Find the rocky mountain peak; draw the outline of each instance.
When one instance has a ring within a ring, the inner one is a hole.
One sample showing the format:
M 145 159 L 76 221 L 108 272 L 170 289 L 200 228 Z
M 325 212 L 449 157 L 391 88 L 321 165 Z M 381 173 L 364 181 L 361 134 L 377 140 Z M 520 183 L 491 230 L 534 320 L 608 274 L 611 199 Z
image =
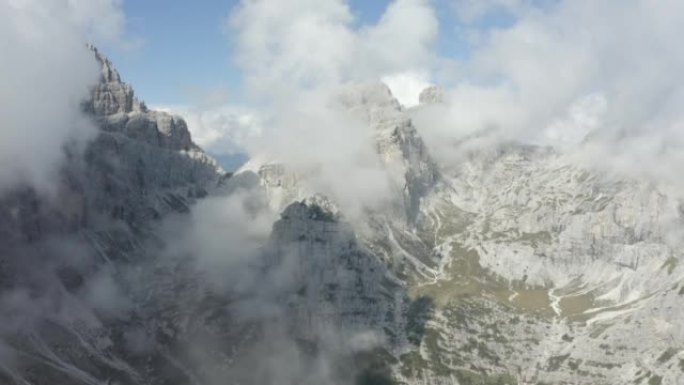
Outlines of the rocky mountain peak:
M 135 97 L 133 89 L 129 84 L 122 82 L 120 75 L 108 58 L 103 55 L 93 46 L 89 46 L 101 68 L 101 74 L 99 83 L 93 86 L 91 90 L 92 99 L 90 107 L 96 115 L 105 116 L 119 113 L 146 112 L 147 110 L 146 106 Z
M 202 157 L 207 161 L 212 162 L 193 142 L 185 120 L 179 116 L 172 115 L 166 112 L 149 110 L 143 102 L 136 98 L 132 87 L 123 81 L 111 61 L 94 47 L 89 46 L 101 68 L 101 74 L 99 82 L 91 87 L 91 98 L 86 105 L 86 109 L 95 116 L 105 131 L 123 134 L 128 137 L 170 150 L 191 152 Z
M 121 83 L 121 78 L 118 72 L 114 67 L 110 60 L 105 56 L 93 45 L 88 45 L 88 49 L 93 52 L 97 61 L 101 66 L 101 72 L 100 83 Z
M 395 183 L 403 188 L 405 214 L 409 223 L 414 223 L 418 215 L 421 200 L 426 196 L 439 180 L 439 171 L 422 139 L 413 124 L 409 116 L 392 94 L 390 89 L 384 83 L 374 83 L 355 87 L 345 93 L 347 103 L 351 111 L 364 111 L 375 134 L 377 152 L 390 173 Z

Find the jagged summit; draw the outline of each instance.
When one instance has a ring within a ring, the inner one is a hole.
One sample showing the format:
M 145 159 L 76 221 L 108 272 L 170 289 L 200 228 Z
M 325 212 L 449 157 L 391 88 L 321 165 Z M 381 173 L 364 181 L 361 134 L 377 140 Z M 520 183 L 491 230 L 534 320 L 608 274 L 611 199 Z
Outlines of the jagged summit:
M 87 104 L 87 108 L 101 123 L 104 130 L 112 132 L 122 133 L 129 137 L 157 146 L 172 150 L 190 152 L 203 158 L 208 162 L 214 162 L 193 142 L 185 120 L 181 117 L 162 111 L 149 110 L 146 105 L 135 96 L 133 88 L 128 84 L 122 81 L 121 77 L 109 59 L 102 54 L 93 46 L 89 46 L 101 68 L 101 74 L 99 83 L 91 87 L 91 99 Z
M 155 337 L 156 321 L 146 322 L 143 330 L 136 326 L 143 319 L 155 319 L 148 310 L 144 310 L 139 295 L 150 295 L 151 302 L 159 303 L 160 299 L 149 291 L 146 282 L 135 280 L 127 281 L 124 272 L 130 268 L 143 269 L 144 263 L 157 255 L 147 254 L 154 242 L 149 243 L 160 220 L 172 213 L 187 213 L 194 202 L 214 188 L 223 174 L 215 162 L 193 143 L 184 121 L 165 113 L 151 111 L 135 99 L 132 87 L 124 83 L 108 59 L 91 47 L 102 68 L 102 77 L 92 86 L 91 99 L 85 102 L 84 109 L 98 129 L 98 134 L 81 153 L 70 148 L 56 180 L 56 196 L 51 198 L 23 190 L 0 197 L 0 325 L 0 349 L 3 353 L 0 383 L 54 385 L 81 383 L 88 384 L 177 384 L 190 382 L 181 370 L 176 369 Z M 139 362 L 140 353 L 121 340 L 131 332 L 146 340 L 146 359 Z M 105 295 L 93 301 L 91 294 L 98 292 Z M 145 362 L 154 362 L 156 367 L 150 370 Z M 99 286 L 102 278 L 109 287 Z
M 101 67 L 101 74 L 99 83 L 93 86 L 91 90 L 92 97 L 91 102 L 91 108 L 94 114 L 104 116 L 119 113 L 143 112 L 147 112 L 146 106 L 134 96 L 133 88 L 129 84 L 122 82 L 121 77 L 108 58 L 101 54 L 96 47 L 89 45 L 89 49 L 93 52 L 97 61 Z

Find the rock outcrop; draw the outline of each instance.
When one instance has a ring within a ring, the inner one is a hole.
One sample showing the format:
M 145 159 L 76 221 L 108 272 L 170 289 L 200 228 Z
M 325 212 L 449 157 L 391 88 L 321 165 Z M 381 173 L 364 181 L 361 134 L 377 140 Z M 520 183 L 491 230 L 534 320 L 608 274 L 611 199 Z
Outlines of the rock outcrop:
M 193 143 L 184 120 L 164 113 L 149 110 L 135 98 L 131 87 L 123 82 L 109 61 L 93 48 L 93 54 L 102 67 L 100 82 L 92 87 L 91 99 L 84 103 L 84 111 L 101 131 L 82 153 L 74 148 L 65 148 L 66 157 L 54 196 L 39 195 L 30 188 L 20 188 L 0 198 L 0 261 L 2 281 L 0 292 L 0 348 L 3 357 L 0 372 L 0 384 L 100 384 L 105 383 L 138 384 L 158 383 L 165 377 L 164 383 L 187 383 L 187 377 L 152 344 L 146 359 L 157 363 L 147 372 L 149 364 L 138 360 L 140 354 L 124 342 L 129 334 L 144 327 L 136 323 L 140 316 L 120 276 L 129 264 L 142 262 L 148 255 L 143 246 L 160 219 L 172 212 L 187 212 L 192 202 L 208 193 L 218 182 L 223 173 L 215 162 Z

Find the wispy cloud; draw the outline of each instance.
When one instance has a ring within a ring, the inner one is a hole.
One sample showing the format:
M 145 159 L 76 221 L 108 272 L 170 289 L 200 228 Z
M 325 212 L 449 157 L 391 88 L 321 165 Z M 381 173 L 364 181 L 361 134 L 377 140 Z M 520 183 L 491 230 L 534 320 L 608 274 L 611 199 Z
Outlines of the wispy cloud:
M 308 0 L 292 0 L 275 3 L 268 1 L 245 1 L 233 10 L 228 20 L 229 30 L 236 46 L 235 58 L 244 75 L 247 90 L 259 104 L 263 123 L 262 135 L 249 144 L 249 153 L 256 156 L 266 154 L 272 159 L 285 164 L 299 174 L 307 176 L 307 182 L 340 201 L 355 202 L 356 210 L 366 205 L 377 204 L 380 199 L 389 195 L 386 178 L 375 151 L 374 134 L 365 121 L 349 114 L 338 100 L 340 88 L 348 84 L 363 82 L 377 82 L 386 76 L 409 102 L 418 97 L 415 83 L 428 82 L 427 75 L 434 59 L 433 45 L 437 35 L 437 19 L 429 2 L 421 0 L 398 0 L 391 3 L 376 24 L 357 26 L 348 4 L 341 0 L 312 1 Z M 350 186 L 365 186 L 361 190 Z M 415 96 L 404 96 L 415 91 Z
M 261 135 L 262 130 L 261 117 L 253 110 L 228 104 L 220 106 L 173 105 L 166 106 L 154 105 L 151 108 L 182 116 L 186 121 L 194 142 L 211 154 L 217 156 L 242 154 L 248 151 L 250 142 Z
M 55 184 L 53 178 L 63 158 L 63 147 L 68 143 L 84 143 L 95 135 L 96 131 L 81 111 L 81 102 L 88 98 L 89 87 L 98 81 L 99 69 L 93 55 L 86 48 L 87 41 L 123 41 L 125 18 L 121 9 L 121 2 L 112 0 L 84 1 L 73 0 L 67 1 L 50 0 L 46 1 L 25 0 L 21 1 L 5 1 L 0 4 L 0 46 L 4 55 L 0 65 L 0 115 L 3 121 L 0 130 L 0 162 L 4 165 L 0 171 L 0 191 L 20 184 L 34 186 L 41 190 L 48 190 Z
M 681 107 L 684 103 L 684 82 L 678 71 L 684 64 L 684 52 L 679 47 L 679 26 L 684 22 L 683 3 L 675 1 L 656 2 L 645 0 L 599 2 L 579 0 L 551 2 L 538 7 L 532 2 L 495 1 L 476 6 L 506 6 L 515 8 L 515 21 L 512 26 L 490 30 L 473 47 L 472 54 L 459 65 L 462 72 L 456 85 L 449 92 L 449 105 L 425 109 L 417 114 L 418 126 L 444 154 L 457 152 L 440 145 L 469 137 L 490 138 L 488 142 L 511 141 L 554 145 L 558 147 L 579 146 L 590 131 L 595 155 L 602 154 L 625 171 L 652 171 L 677 164 L 684 118 Z M 472 11 L 478 16 L 487 9 Z

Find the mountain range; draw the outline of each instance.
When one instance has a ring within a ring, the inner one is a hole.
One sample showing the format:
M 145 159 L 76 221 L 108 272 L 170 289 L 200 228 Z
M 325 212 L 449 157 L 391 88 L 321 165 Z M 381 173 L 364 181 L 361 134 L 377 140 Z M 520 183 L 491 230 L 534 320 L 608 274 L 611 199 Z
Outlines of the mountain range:
M 337 92 L 334 104 L 369 128 L 383 185 L 381 201 L 360 205 L 319 187 L 316 164 L 304 169 L 257 155 L 235 172 L 227 173 L 193 141 L 183 118 L 147 108 L 104 55 L 91 47 L 102 73 L 82 109 L 98 128 L 98 135 L 83 151 L 68 145 L 55 194 L 48 198 L 27 187 L 7 192 L 0 201 L 0 383 L 21 385 L 325 384 L 675 384 L 684 382 L 684 274 L 679 230 L 684 224 L 682 200 L 666 186 L 579 166 L 570 156 L 548 147 L 509 143 L 468 153 L 458 164 L 442 164 L 434 158 L 413 121 L 443 99 L 438 86 L 424 90 L 417 107 L 403 108 L 384 84 L 353 84 Z M 359 194 L 371 187 L 361 184 L 347 187 Z

